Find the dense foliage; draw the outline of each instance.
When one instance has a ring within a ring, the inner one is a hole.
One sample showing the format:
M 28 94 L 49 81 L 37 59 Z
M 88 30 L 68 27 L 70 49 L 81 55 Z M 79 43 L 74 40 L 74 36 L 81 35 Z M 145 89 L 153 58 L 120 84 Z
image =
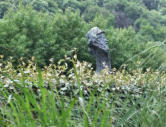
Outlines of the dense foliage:
M 166 124 L 166 55 L 166 0 L 0 0 L 0 127 L 91 127 L 106 127 L 110 126 L 115 127 L 164 127 Z M 85 36 L 89 29 L 95 26 L 97 26 L 104 30 L 109 43 L 112 68 L 112 73 L 105 69 L 100 74 L 96 74 L 95 69 L 95 60 L 88 52 L 87 41 Z
M 67 57 L 65 60 L 58 61 L 58 65 L 53 64 L 51 59 L 49 66 L 45 66 L 41 72 L 36 65 L 33 57 L 26 67 L 25 62 L 21 60 L 21 64 L 16 69 L 12 64 L 12 58 L 9 62 L 4 62 L 1 55 L 0 58 L 0 97 L 0 125 L 3 127 L 35 127 L 44 126 L 71 127 L 69 126 L 78 127 L 95 127 L 120 126 L 131 127 L 135 126 L 137 127 L 142 126 L 161 127 L 165 126 L 166 120 L 166 98 L 165 94 L 166 90 L 166 75 L 159 72 L 153 72 L 148 68 L 145 73 L 141 73 L 143 69 L 139 68 L 130 74 L 124 69 L 121 71 L 114 72 L 109 75 L 107 70 L 104 70 L 101 75 L 97 75 L 93 70 L 91 64 L 86 62 L 80 63 L 75 55 L 73 59 Z M 68 66 L 69 61 L 73 63 L 73 68 L 69 69 Z
M 0 4 L 0 54 L 4 54 L 7 60 L 11 55 L 17 64 L 20 57 L 22 57 L 26 60 L 34 56 L 39 65 L 47 65 L 50 58 L 54 58 L 55 62 L 64 57 L 65 54 L 70 55 L 70 51 L 77 47 L 80 61 L 84 60 L 92 63 L 96 63 L 90 54 L 88 53 L 85 35 L 90 28 L 94 26 L 97 26 L 104 30 L 109 41 L 112 66 L 118 68 L 125 64 L 130 65 L 127 67 L 131 69 L 135 68 L 135 63 L 140 61 L 143 68 L 151 67 L 152 69 L 164 68 L 166 63 L 164 58 L 166 57 L 164 40 L 166 39 L 166 2 L 163 0 L 141 0 L 88 0 L 84 1 L 78 0 L 14 0 L 1 0 Z M 158 44 L 157 48 L 151 48 L 156 46 L 156 42 Z M 158 62 L 152 62 L 152 58 Z M 150 48 L 151 50 L 146 50 Z

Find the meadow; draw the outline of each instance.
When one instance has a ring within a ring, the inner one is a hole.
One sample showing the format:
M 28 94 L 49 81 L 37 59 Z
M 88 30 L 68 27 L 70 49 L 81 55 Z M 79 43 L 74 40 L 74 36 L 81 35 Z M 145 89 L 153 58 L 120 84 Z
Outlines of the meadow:
M 41 69 L 35 64 L 35 60 L 34 56 L 26 65 L 23 60 L 20 59 L 20 63 L 17 67 L 12 65 L 12 58 L 6 62 L 3 61 L 3 55 L 0 59 L 0 126 L 3 127 L 162 127 L 166 126 L 166 74 L 158 71 L 152 71 L 150 68 L 144 71 L 140 68 L 138 68 L 129 73 L 123 66 L 120 70 L 113 69 L 110 74 L 106 68 L 100 75 L 96 74 L 90 63 L 78 61 L 76 55 L 72 58 L 66 57 L 60 60 L 56 66 L 53 62 L 53 59 L 50 59 L 50 64 Z

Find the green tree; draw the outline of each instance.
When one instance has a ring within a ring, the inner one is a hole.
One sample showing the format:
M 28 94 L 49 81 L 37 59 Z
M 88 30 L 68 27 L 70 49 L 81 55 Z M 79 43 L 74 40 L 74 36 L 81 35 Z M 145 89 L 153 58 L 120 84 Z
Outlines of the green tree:
M 10 3 L 6 1 L 0 1 L 0 18 L 3 18 L 4 15 L 8 9 L 10 5 Z
M 97 3 L 99 7 L 103 7 L 104 5 L 104 0 L 98 0 Z
M 144 51 L 146 51 L 140 55 L 141 66 L 140 64 L 140 66 L 145 69 L 146 68 L 150 68 L 154 70 L 166 71 L 166 45 L 164 43 L 160 42 L 148 42 L 148 43 L 144 45 L 144 49 L 145 47 Z
M 104 18 L 108 17 L 110 14 L 110 12 L 103 8 L 101 8 L 97 6 L 89 6 L 85 11 L 83 15 L 84 18 L 86 22 L 94 21 L 92 20 L 96 17 L 94 16 L 101 14 L 99 15 L 103 15 Z
M 159 4 L 160 0 L 143 0 L 143 2 L 145 5 L 149 10 L 156 9 L 157 11 Z
M 85 37 L 87 29 L 86 31 L 86 29 L 87 27 L 84 21 L 80 18 L 79 13 L 71 13 L 71 12 L 67 10 L 65 13 L 65 15 L 59 14 L 55 15 L 52 26 L 53 30 L 52 29 L 53 33 L 57 35 L 56 40 L 58 49 L 56 54 L 57 55 L 53 57 L 57 60 L 65 56 L 63 55 L 67 54 L 68 55 L 72 49 L 77 48 L 80 55 L 80 59 L 84 58 L 84 60 L 88 59 L 84 57 L 88 56 L 86 54 L 88 53 L 87 50 L 86 38 Z
M 58 11 L 58 5 L 56 4 L 57 3 L 52 0 L 36 0 L 32 2 L 32 5 L 35 10 L 44 12 L 55 13 Z
M 33 56 L 35 56 L 38 63 L 41 65 L 47 64 L 50 58 L 54 58 L 55 62 L 64 57 L 64 55 L 69 53 L 73 48 L 78 48 L 82 55 L 80 58 L 86 56 L 87 52 L 87 48 L 85 48 L 86 44 L 85 37 L 85 32 L 86 32 L 84 28 L 86 28 L 84 21 L 80 18 L 78 13 L 72 13 L 68 11 L 64 14 L 58 13 L 54 15 L 49 15 L 41 12 L 39 13 L 28 6 L 28 7 L 21 6 L 18 10 L 15 11 L 11 10 L 0 22 L 0 36 L 0 54 L 4 54 L 6 58 L 13 56 L 15 60 L 21 57 L 28 59 Z
M 135 55 L 142 51 L 142 43 L 138 42 L 136 35 L 136 34 L 135 30 L 131 27 L 123 29 L 117 29 L 112 28 L 107 31 L 107 37 L 109 41 L 110 53 L 112 66 L 118 68 L 122 65 L 125 64 L 130 64 L 130 68 L 134 68 L 135 65 L 131 61 L 127 62 L 130 59 Z M 135 58 L 134 61 L 137 61 Z

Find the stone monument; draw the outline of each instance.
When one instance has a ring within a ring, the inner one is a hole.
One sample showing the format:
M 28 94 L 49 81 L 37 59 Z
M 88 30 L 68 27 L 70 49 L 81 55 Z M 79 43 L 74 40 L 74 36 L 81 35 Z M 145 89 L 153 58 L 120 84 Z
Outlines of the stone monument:
M 111 72 L 110 54 L 109 53 L 108 41 L 105 37 L 104 35 L 104 31 L 103 31 L 97 27 L 94 27 L 90 29 L 87 34 L 86 37 L 88 41 L 88 51 L 95 57 L 96 61 L 96 72 L 99 73 L 106 67 L 108 67 Z

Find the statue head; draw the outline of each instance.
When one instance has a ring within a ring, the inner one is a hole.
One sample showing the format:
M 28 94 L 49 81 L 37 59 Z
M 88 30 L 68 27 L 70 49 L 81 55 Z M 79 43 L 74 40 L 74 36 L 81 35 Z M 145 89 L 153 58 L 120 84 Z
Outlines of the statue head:
M 97 27 L 94 27 L 90 29 L 87 34 L 86 37 L 88 41 L 88 51 L 89 49 L 90 53 L 93 48 L 97 48 L 103 50 L 104 52 L 108 52 L 109 50 L 108 44 L 108 40 L 106 39 L 104 34 L 105 32 Z

